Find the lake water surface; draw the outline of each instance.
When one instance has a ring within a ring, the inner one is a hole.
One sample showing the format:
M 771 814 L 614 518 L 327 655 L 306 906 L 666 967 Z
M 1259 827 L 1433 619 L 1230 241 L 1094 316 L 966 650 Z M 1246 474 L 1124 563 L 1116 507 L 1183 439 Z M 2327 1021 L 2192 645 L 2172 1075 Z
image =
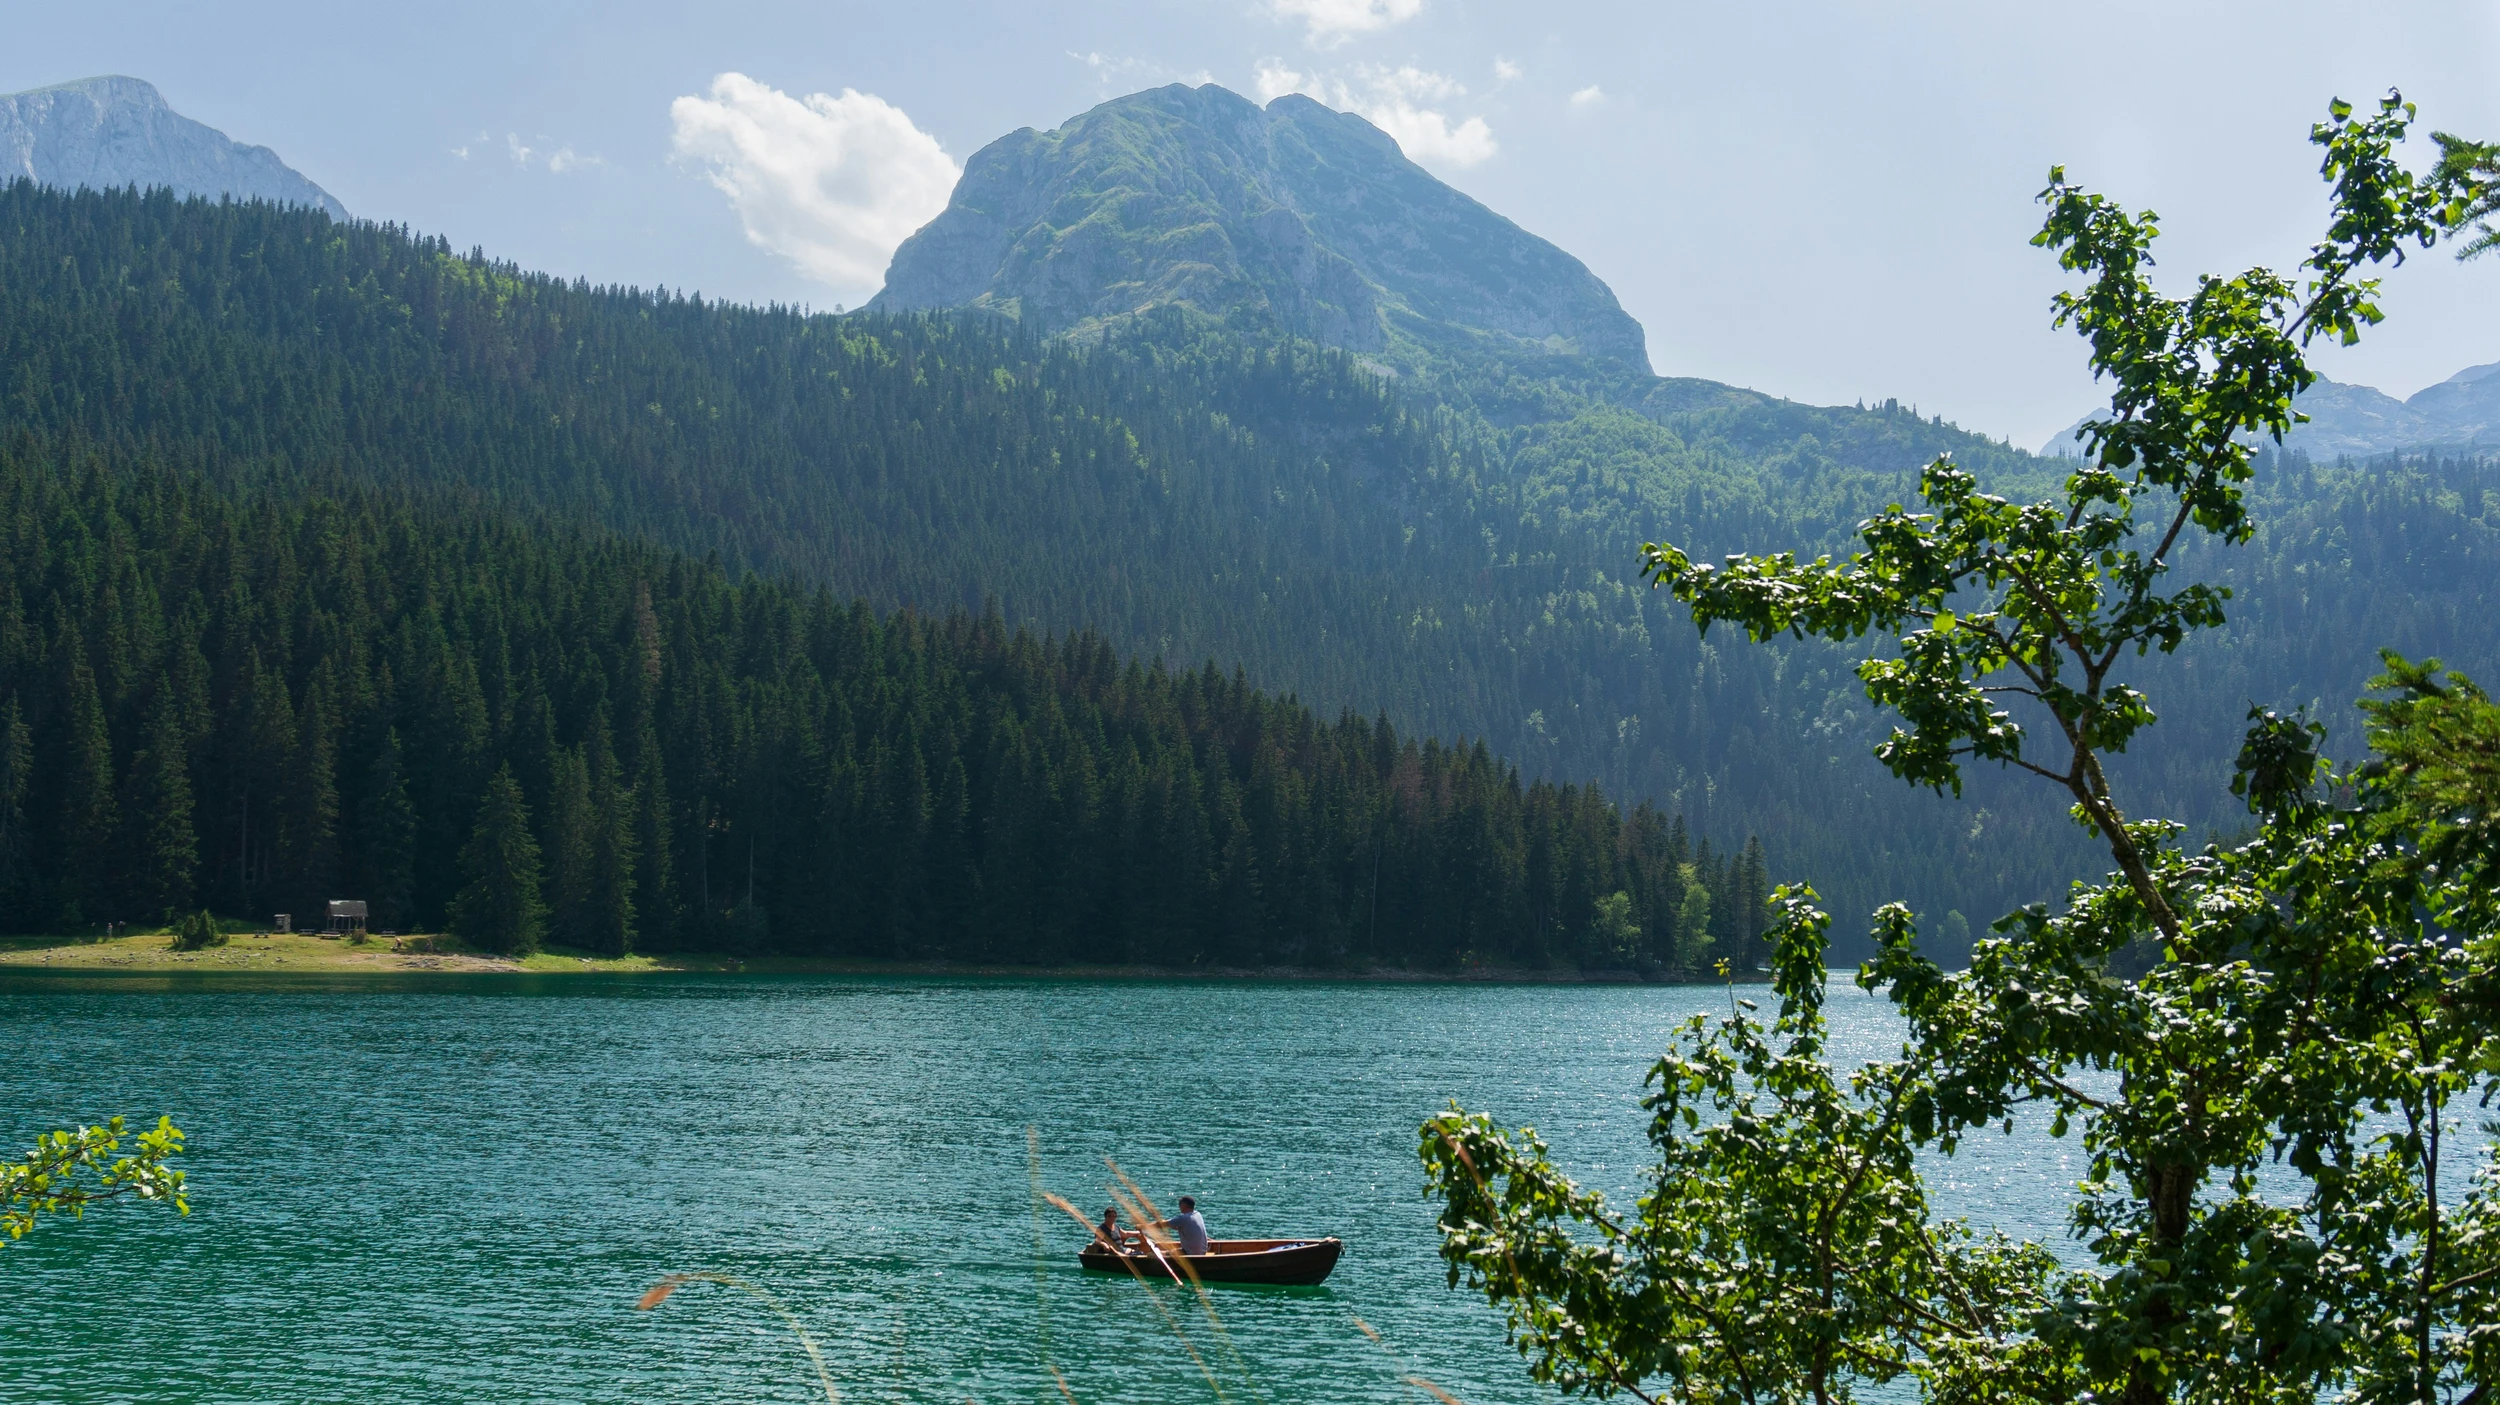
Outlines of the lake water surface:
M 1539 1130 L 1580 1178 L 1623 1198 L 1642 1162 L 1642 1075 L 1685 1017 L 1727 1007 L 1727 989 L 725 977 L 421 977 L 249 984 L 47 976 L 0 978 L 0 1135 L 15 1153 L 42 1127 L 167 1112 L 189 1133 L 193 1215 L 118 1205 L 0 1251 L 0 1393 L 15 1401 L 821 1401 L 811 1368 L 786 1327 L 748 1297 L 699 1283 L 647 1314 L 633 1302 L 664 1273 L 730 1272 L 780 1296 L 820 1342 L 844 1401 L 1057 1401 L 1052 1365 L 1085 1404 L 1215 1399 L 1165 1320 L 1174 1314 L 1234 1402 L 1424 1400 L 1400 1375 L 1421 1374 L 1474 1405 L 1555 1399 L 1532 1383 L 1482 1299 L 1446 1288 L 1414 1149 L 1417 1123 L 1452 1099 Z M 1215 1290 L 1221 1338 L 1179 1293 L 1079 1273 L 1077 1225 L 1033 1204 L 1026 1128 L 1038 1133 L 1040 1182 L 1099 1215 L 1112 1155 L 1158 1200 L 1193 1192 L 1219 1238 L 1333 1232 L 1350 1247 L 1323 1288 Z M 2012 1232 L 2058 1236 L 2075 1148 L 2029 1136 L 1979 1146 L 1939 1174 L 1946 1197 Z M 1893 1037 L 1883 1006 L 1835 980 L 1839 1053 L 1879 1054 Z

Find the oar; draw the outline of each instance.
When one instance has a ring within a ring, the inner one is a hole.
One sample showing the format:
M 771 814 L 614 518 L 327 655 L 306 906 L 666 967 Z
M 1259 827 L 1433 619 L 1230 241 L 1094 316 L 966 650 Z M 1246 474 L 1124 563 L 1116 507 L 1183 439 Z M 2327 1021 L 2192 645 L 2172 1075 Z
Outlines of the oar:
M 1220 1402 L 1227 1397 L 1203 1356 L 1182 1330 L 1178 1322 L 1156 1294 L 1149 1290 L 1147 1295 L 1170 1330 L 1196 1365 Z M 1043 1197 L 1090 1231 L 1095 1227 L 1073 1204 L 1057 1194 L 1045 1191 Z M 1116 1255 L 1121 1263 L 1144 1288 L 1146 1281 L 1137 1264 L 1138 1256 L 1122 1252 Z M 1114 1192 L 1115 1204 L 1122 1199 Z

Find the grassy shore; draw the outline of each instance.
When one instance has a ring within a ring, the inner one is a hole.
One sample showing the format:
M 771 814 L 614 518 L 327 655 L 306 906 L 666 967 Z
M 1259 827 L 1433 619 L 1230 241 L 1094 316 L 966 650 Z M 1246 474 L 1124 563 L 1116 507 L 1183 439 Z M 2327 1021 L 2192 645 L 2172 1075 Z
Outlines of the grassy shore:
M 109 938 L 46 936 L 0 938 L 0 968 L 161 971 L 266 970 L 296 972 L 450 971 L 454 972 L 599 971 L 622 972 L 670 969 L 725 969 L 721 963 L 669 966 L 647 957 L 603 958 L 548 951 L 519 959 L 465 950 L 450 939 L 373 937 L 362 943 L 310 933 L 233 934 L 224 945 L 188 952 L 175 950 L 171 933 L 147 933 Z
M 675 972 L 786 974 L 1049 977 L 1107 979 L 1275 979 L 1530 983 L 1631 983 L 1630 973 L 1500 970 L 1441 972 L 1316 970 L 1291 968 L 1249 970 L 1134 966 L 1043 967 L 769 957 L 748 959 L 712 954 L 640 954 L 619 958 L 561 949 L 545 950 L 520 959 L 465 949 L 448 936 L 373 937 L 362 943 L 310 933 L 233 934 L 223 946 L 188 952 L 174 950 L 171 933 L 147 933 L 106 938 L 49 935 L 0 937 L 0 970 L 173 972 L 392 973 L 633 974 Z

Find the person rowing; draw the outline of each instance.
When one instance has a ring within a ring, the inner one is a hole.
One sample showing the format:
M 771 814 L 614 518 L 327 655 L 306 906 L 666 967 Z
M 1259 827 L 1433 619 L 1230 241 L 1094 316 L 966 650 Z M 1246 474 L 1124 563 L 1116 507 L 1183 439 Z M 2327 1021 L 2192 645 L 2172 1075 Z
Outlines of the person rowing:
M 1180 1250 L 1184 1255 L 1203 1256 L 1209 1252 L 1209 1237 L 1205 1223 L 1197 1211 L 1195 1199 L 1187 1194 L 1178 1199 L 1179 1213 L 1161 1222 L 1177 1242 Z

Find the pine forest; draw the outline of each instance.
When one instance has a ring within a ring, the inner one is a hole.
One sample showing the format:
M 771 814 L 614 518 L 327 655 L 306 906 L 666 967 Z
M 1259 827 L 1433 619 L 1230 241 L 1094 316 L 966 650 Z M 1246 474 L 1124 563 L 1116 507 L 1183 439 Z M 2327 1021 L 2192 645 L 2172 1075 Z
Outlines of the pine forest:
M 365 895 L 377 928 L 453 928 L 499 949 L 686 950 L 995 963 L 1599 968 L 1679 974 L 1753 957 L 1766 881 L 1760 847 L 1719 854 L 1649 806 L 1624 816 L 1596 787 L 1527 782 L 1480 744 L 1442 744 L 1350 715 L 1331 722 L 1232 673 L 1124 659 L 1097 634 L 1038 637 L 989 613 L 893 613 L 641 544 L 518 525 L 479 507 L 413 506 L 387 492 L 231 495 L 184 474 L 128 475 L 32 458 L 20 443 L 0 463 L 0 678 L 0 907 L 19 926 L 154 920 L 201 905 L 232 913 L 312 912 L 339 891 Z

